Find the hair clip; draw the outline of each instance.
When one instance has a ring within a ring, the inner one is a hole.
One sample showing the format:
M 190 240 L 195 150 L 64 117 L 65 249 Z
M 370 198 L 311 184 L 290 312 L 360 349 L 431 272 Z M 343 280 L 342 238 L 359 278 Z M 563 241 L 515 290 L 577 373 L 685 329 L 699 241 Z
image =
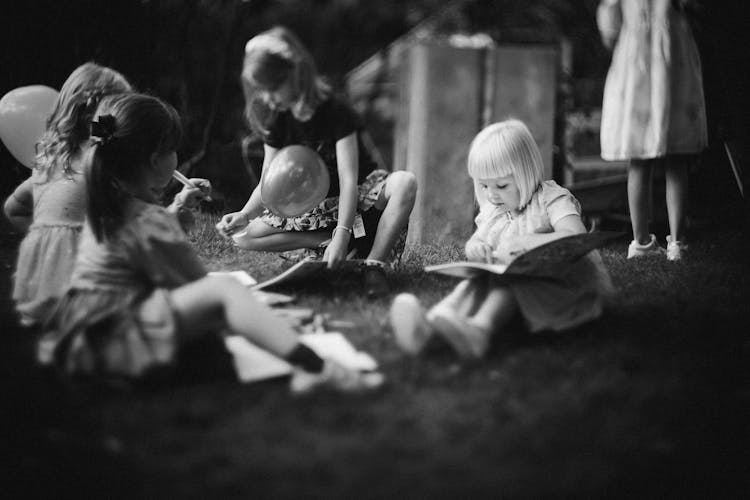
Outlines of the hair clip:
M 91 122 L 90 129 L 90 135 L 92 140 L 97 144 L 104 145 L 111 141 L 116 130 L 115 121 L 115 117 L 108 114 L 106 115 L 101 115 L 95 120 Z

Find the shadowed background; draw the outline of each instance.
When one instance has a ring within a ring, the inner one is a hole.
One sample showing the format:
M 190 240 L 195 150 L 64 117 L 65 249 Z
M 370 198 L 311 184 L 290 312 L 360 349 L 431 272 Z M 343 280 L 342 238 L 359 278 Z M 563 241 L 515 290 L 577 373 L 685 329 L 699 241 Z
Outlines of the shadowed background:
M 460 366 L 448 352 L 438 352 L 414 363 L 397 352 L 385 320 L 388 300 L 369 302 L 348 293 L 357 283 L 318 283 L 296 290 L 300 305 L 356 322 L 349 336 L 357 346 L 376 354 L 392 384 L 383 394 L 359 400 L 326 395 L 298 402 L 289 397 L 283 381 L 244 386 L 226 380 L 226 372 L 210 380 L 186 373 L 187 383 L 138 392 L 126 387 L 73 387 L 58 383 L 31 366 L 31 338 L 18 328 L 7 297 L 19 235 L 0 230 L 2 356 L 0 364 L 5 491 L 16 497 L 134 498 L 139 497 L 220 498 L 377 498 L 618 497 L 730 497 L 747 490 L 749 278 L 747 207 L 739 198 L 720 146 L 722 139 L 747 137 L 747 77 L 740 73 L 748 44 L 739 2 L 711 3 L 699 20 L 712 144 L 693 180 L 695 239 L 690 260 L 677 270 L 663 261 L 624 262 L 624 241 L 603 251 L 619 292 L 617 303 L 606 319 L 564 336 L 544 336 L 503 343 L 478 365 Z M 241 119 L 242 97 L 238 80 L 244 41 L 278 21 L 299 32 L 321 67 L 341 89 L 348 72 L 401 35 L 448 8 L 442 1 L 176 1 L 30 1 L 3 5 L 0 15 L 0 94 L 24 85 L 43 84 L 57 89 L 76 65 L 91 59 L 121 71 L 139 87 L 169 100 L 182 114 L 188 132 L 179 158 L 197 173 L 211 177 L 226 206 L 245 201 L 258 160 Z M 447 30 L 490 30 L 499 40 L 546 40 L 564 33 L 574 46 L 570 107 L 582 113 L 599 105 L 608 56 L 599 43 L 593 16 L 596 0 L 492 1 L 460 2 L 460 10 L 443 18 Z M 211 269 L 250 269 L 261 280 L 272 276 L 289 264 L 275 256 L 237 251 L 215 236 L 212 217 L 205 216 L 191 237 Z M 420 266 L 458 258 L 460 247 L 419 247 L 394 278 L 394 291 L 413 291 L 430 303 L 453 284 L 424 274 Z M 5 196 L 28 172 L 0 146 L 0 186 Z M 598 137 L 582 132 L 581 149 L 594 148 Z M 372 135 L 383 145 L 391 132 L 375 128 Z

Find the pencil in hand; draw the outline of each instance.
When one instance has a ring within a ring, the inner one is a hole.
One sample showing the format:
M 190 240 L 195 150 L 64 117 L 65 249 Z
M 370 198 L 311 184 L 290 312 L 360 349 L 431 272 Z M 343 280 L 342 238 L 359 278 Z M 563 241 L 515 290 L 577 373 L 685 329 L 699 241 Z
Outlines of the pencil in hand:
M 192 181 L 183 174 L 176 169 L 173 174 L 173 178 L 180 182 L 185 186 L 196 189 L 201 189 L 195 185 Z M 204 199 L 209 202 L 212 201 L 211 196 L 206 196 Z

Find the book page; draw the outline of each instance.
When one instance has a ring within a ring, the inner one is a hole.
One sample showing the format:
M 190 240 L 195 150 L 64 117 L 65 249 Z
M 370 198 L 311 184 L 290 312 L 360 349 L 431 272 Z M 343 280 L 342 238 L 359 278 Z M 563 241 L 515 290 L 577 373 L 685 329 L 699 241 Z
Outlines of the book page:
M 235 279 L 245 286 L 251 286 L 256 284 L 258 282 L 249 274 L 243 270 L 239 270 L 235 271 L 217 271 L 209 272 L 207 276 L 229 276 Z
M 322 276 L 328 273 L 334 274 L 351 272 L 363 266 L 365 260 L 357 259 L 351 259 L 343 261 L 337 269 L 329 271 L 327 266 L 327 262 L 321 260 L 305 259 L 292 266 L 278 275 L 252 287 L 257 290 L 288 283 L 308 280 L 317 276 Z
M 563 237 L 530 250 L 514 259 L 508 266 L 500 264 L 490 264 L 466 261 L 426 266 L 425 271 L 466 279 L 486 273 L 491 273 L 501 277 L 506 281 L 532 278 L 539 279 L 556 279 L 567 269 L 566 265 L 579 259 L 593 250 L 621 237 L 624 233 L 607 231 L 601 231 L 592 233 L 584 233 Z
M 466 279 L 471 278 L 480 274 L 489 272 L 494 274 L 501 275 L 505 273 L 507 266 L 500 264 L 491 264 L 467 261 L 461 261 L 457 262 L 427 266 L 424 268 L 426 272 L 433 272 L 445 275 Z
M 327 266 L 327 262 L 316 260 L 305 259 L 292 266 L 277 276 L 255 285 L 253 288 L 259 290 L 287 282 L 303 279 L 324 271 Z

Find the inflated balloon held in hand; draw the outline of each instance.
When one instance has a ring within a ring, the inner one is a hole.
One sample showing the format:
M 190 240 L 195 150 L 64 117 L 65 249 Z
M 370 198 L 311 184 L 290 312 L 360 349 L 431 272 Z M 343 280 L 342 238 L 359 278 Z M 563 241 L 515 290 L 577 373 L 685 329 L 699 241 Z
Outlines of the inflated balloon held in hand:
M 273 159 L 263 174 L 260 187 L 261 201 L 264 206 L 276 215 L 286 218 L 299 216 L 309 211 L 324 200 L 329 189 L 330 179 L 326 166 L 318 154 L 310 148 L 300 145 L 291 145 L 280 150 Z
M 36 153 L 36 144 L 41 138 L 45 130 L 47 120 L 52 111 L 53 105 L 59 93 L 53 89 L 42 85 L 32 85 L 11 90 L 0 99 L 0 139 L 14 157 L 26 167 L 31 168 L 34 164 Z

